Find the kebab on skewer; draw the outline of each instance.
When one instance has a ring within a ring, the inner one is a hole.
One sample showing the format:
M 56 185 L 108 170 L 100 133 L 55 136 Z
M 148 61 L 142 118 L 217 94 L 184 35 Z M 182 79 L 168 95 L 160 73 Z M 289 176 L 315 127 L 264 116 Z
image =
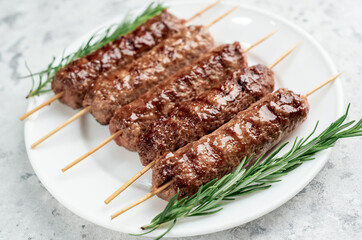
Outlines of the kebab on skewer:
M 205 92 L 194 100 L 176 108 L 167 116 L 161 118 L 151 124 L 138 140 L 137 148 L 142 164 L 147 165 L 155 159 L 159 158 L 167 152 L 172 152 L 185 145 L 202 137 L 213 131 L 234 117 L 239 112 L 246 109 L 252 104 L 274 90 L 274 74 L 272 70 L 277 64 L 294 50 L 300 44 L 297 44 L 286 52 L 268 67 L 260 64 L 242 69 L 234 73 L 233 76 L 210 90 Z
M 151 168 L 155 164 L 155 160 L 161 157 L 168 152 L 173 152 L 191 142 L 197 140 L 203 136 L 210 133 L 234 117 L 239 112 L 246 109 L 252 104 L 274 90 L 274 74 L 272 70 L 278 63 L 292 52 L 299 44 L 298 43 L 283 54 L 268 67 L 262 65 L 258 65 L 240 69 L 234 72 L 233 75 L 213 88 L 205 92 L 193 100 L 186 102 L 180 106 L 173 109 L 168 116 L 162 117 L 150 124 L 137 139 L 137 149 L 142 163 L 145 167 L 105 200 L 106 205 L 122 192 L 136 180 Z
M 56 73 L 52 81 L 52 88 L 55 94 L 52 98 L 20 117 L 20 120 L 23 120 L 43 107 L 58 99 L 63 103 L 75 109 L 82 107 L 82 103 L 85 95 L 92 84 L 100 75 L 115 69 L 123 67 L 142 56 L 165 39 L 176 33 L 180 33 L 180 30 L 185 27 L 185 24 L 191 21 L 222 1 L 218 0 L 200 11 L 187 20 L 180 19 L 170 13 L 165 9 L 155 16 L 142 23 L 134 30 L 124 35 L 119 37 L 91 53 L 75 60 L 63 67 Z
M 269 94 L 250 106 L 248 109 L 240 112 L 231 120 L 212 133 L 173 152 L 168 153 L 162 158 L 156 160 L 152 175 L 152 191 L 147 195 L 117 212 L 111 215 L 112 219 L 118 216 L 122 213 L 156 195 L 163 199 L 168 200 L 178 192 L 178 198 L 190 196 L 197 191 L 200 186 L 216 178 L 219 178 L 231 172 L 239 165 L 241 160 L 245 157 L 253 156 L 246 167 L 252 165 L 257 158 L 267 152 L 271 149 L 296 128 L 307 118 L 309 107 L 307 97 L 320 88 L 337 78 L 341 73 L 338 74 L 304 95 L 300 95 L 286 89 L 281 89 Z
M 238 69 L 247 67 L 246 57 L 238 41 L 231 44 L 226 44 L 218 46 L 217 48 L 201 57 L 198 61 L 184 68 L 166 80 L 159 84 L 135 101 L 117 110 L 110 122 L 109 126 L 111 135 L 115 134 L 116 132 L 121 131 L 121 135 L 114 139 L 117 144 L 131 151 L 136 151 L 138 139 L 147 126 L 162 116 L 167 116 L 170 110 L 176 105 L 193 99 L 200 94 L 214 86 L 229 76 Z
M 186 106 L 191 101 L 192 101 L 201 94 L 206 95 L 210 93 L 209 89 L 219 84 L 223 85 L 225 80 L 232 76 L 236 77 L 240 72 L 240 75 L 247 66 L 245 52 L 240 47 L 240 43 L 236 42 L 233 44 L 222 45 L 212 53 L 216 52 L 220 49 L 223 50 L 220 58 L 205 56 L 209 65 L 205 64 L 204 58 L 200 59 L 197 63 L 184 69 L 174 76 L 156 87 L 136 101 L 116 111 L 109 125 L 110 131 L 112 135 L 120 131 L 122 132 L 118 137 L 114 139 L 117 144 L 126 148 L 131 151 L 137 151 L 139 147 L 138 140 L 148 128 L 153 123 L 161 117 L 167 117 L 172 112 L 174 112 L 174 107 L 178 105 Z M 231 53 L 235 56 L 230 57 Z M 185 75 L 184 72 L 190 72 Z M 167 132 L 168 128 L 164 128 Z
M 160 43 L 146 54 L 124 68 L 123 69 L 115 70 L 106 75 L 102 75 L 94 82 L 84 98 L 83 104 L 85 108 L 52 131 L 31 145 L 34 148 L 46 139 L 79 117 L 90 111 L 97 121 L 107 125 L 115 110 L 128 103 L 136 99 L 150 88 L 198 58 L 203 54 L 211 50 L 214 45 L 214 40 L 207 29 L 237 8 L 237 5 L 214 20 L 206 26 L 188 26 L 180 30 L 180 34 L 174 34 Z
M 214 46 L 214 41 L 208 30 L 202 26 L 189 26 L 181 30 L 181 33 L 170 37 L 143 57 L 138 60 L 124 69 L 110 74 L 104 79 L 96 81 L 94 85 L 86 95 L 83 104 L 85 108 L 90 107 L 90 111 L 93 116 L 100 124 L 104 125 L 108 124 L 114 113 L 118 108 L 135 100 L 140 96 L 158 83 L 166 79 L 180 69 L 190 64 L 202 55 L 211 50 Z
M 286 89 L 280 89 L 275 92 L 269 94 L 259 101 L 251 106 L 248 110 L 240 112 L 235 118 L 204 138 L 181 149 L 173 154 L 168 154 L 155 163 L 152 176 L 153 182 L 152 189 L 154 190 L 171 180 L 175 181 L 168 189 L 159 193 L 159 197 L 166 200 L 172 197 L 179 188 L 180 197 L 192 195 L 202 185 L 213 179 L 221 177 L 226 174 L 232 172 L 238 165 L 243 157 L 248 157 L 255 153 L 250 163 L 269 150 L 298 126 L 306 119 L 309 108 L 308 102 L 305 98 Z
M 177 73 L 162 82 L 133 102 L 119 109 L 110 127 L 114 133 L 95 148 L 90 151 L 66 166 L 61 170 L 64 172 L 90 155 L 121 134 L 123 131 L 116 131 L 111 128 L 117 129 L 117 122 L 129 120 L 133 116 L 137 116 L 133 122 L 137 125 L 132 128 L 142 127 L 139 132 L 143 131 L 148 125 L 159 117 L 168 114 L 172 107 L 182 102 L 194 99 L 197 95 L 223 81 L 235 71 L 248 65 L 245 59 L 245 53 L 267 39 L 275 33 L 274 31 L 254 43 L 244 51 L 241 48 L 239 43 L 221 45 L 203 56 L 197 61 L 181 70 Z M 134 137 L 136 140 L 140 134 Z

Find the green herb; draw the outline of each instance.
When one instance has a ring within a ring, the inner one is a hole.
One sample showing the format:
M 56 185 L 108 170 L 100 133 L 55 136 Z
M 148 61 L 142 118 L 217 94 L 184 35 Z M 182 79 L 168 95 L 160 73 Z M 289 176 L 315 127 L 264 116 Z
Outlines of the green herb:
M 32 87 L 27 97 L 27 98 L 51 91 L 48 84 L 49 84 L 58 70 L 69 63 L 90 53 L 101 47 L 114 40 L 119 36 L 124 35 L 128 33 L 150 18 L 154 16 L 159 14 L 165 7 L 160 3 L 155 4 L 153 1 L 145 10 L 142 14 L 138 16 L 133 20 L 131 20 L 129 15 L 126 16 L 124 20 L 120 23 L 116 25 L 112 25 L 107 28 L 101 32 L 97 32 L 91 36 L 89 40 L 78 49 L 77 51 L 65 56 L 64 57 L 64 53 L 59 61 L 54 57 L 45 70 L 36 73 L 32 73 L 26 63 L 26 66 L 29 71 L 29 75 L 22 78 L 32 78 Z M 34 76 L 38 78 L 36 82 Z
M 138 235 L 145 235 L 155 230 L 168 222 L 173 222 L 162 235 L 155 239 L 161 238 L 174 227 L 178 219 L 195 216 L 200 216 L 213 214 L 221 211 L 223 205 L 241 195 L 248 194 L 256 191 L 268 189 L 272 184 L 282 180 L 276 180 L 298 167 L 304 162 L 313 160 L 315 154 L 323 150 L 330 148 L 338 139 L 351 137 L 362 136 L 362 119 L 357 122 L 353 121 L 343 123 L 348 115 L 349 105 L 345 114 L 332 124 L 316 137 L 311 139 L 317 128 L 318 122 L 311 134 L 304 139 L 300 139 L 296 138 L 290 150 L 283 155 L 278 157 L 278 153 L 289 143 L 285 143 L 272 153 L 263 161 L 261 156 L 248 170 L 244 168 L 252 156 L 243 159 L 240 164 L 234 172 L 227 175 L 218 180 L 214 179 L 205 185 L 201 186 L 197 193 L 189 197 L 177 201 L 178 192 L 169 202 L 163 211 L 154 218 L 151 223 L 142 227 L 143 230 L 151 230 Z

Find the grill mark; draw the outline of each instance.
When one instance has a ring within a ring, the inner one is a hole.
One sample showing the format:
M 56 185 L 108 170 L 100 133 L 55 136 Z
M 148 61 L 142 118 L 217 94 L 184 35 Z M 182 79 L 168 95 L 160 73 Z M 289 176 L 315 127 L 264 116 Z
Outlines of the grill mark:
M 115 72 L 106 79 L 98 79 L 95 84 L 86 98 L 90 98 L 92 101 L 85 101 L 86 105 L 91 102 L 93 116 L 102 124 L 107 124 L 110 119 L 113 115 L 113 109 L 116 109 L 134 100 L 138 96 L 142 94 L 159 82 L 165 79 L 177 71 L 176 70 L 182 68 L 207 51 L 213 46 L 213 40 L 207 29 L 201 26 L 191 26 L 182 30 L 184 34 L 180 34 L 167 39 L 148 54 L 141 58 L 125 69 Z M 173 61 L 178 60 L 176 65 Z M 195 35 L 199 35 L 196 39 Z M 171 54 L 173 56 L 166 56 Z M 94 96 L 92 99 L 92 93 Z
M 189 101 L 193 99 L 201 93 L 209 89 L 229 76 L 227 72 L 222 71 L 222 66 L 221 62 L 226 58 L 231 56 L 224 54 L 222 58 L 221 56 L 225 50 L 236 44 L 225 44 L 216 48 L 201 59 L 193 63 L 194 66 L 187 67 L 156 86 L 137 100 L 119 109 L 115 114 L 110 124 L 111 133 L 113 133 L 121 129 L 125 132 L 132 131 L 132 127 L 127 124 L 131 112 L 135 113 L 139 118 L 135 120 L 135 124 L 143 125 L 141 132 L 143 132 L 148 128 L 150 123 L 157 118 L 168 115 L 173 108 L 182 104 L 182 102 Z M 236 60 L 233 64 L 229 64 L 228 68 L 233 71 L 240 65 L 246 65 L 245 60 L 242 56 L 241 48 L 229 54 Z M 126 136 L 122 134 L 116 141 L 118 145 L 129 144 L 131 140 L 120 140 Z M 136 138 L 138 142 L 138 135 L 134 134 L 130 138 Z M 137 146 L 125 147 L 134 149 L 138 147 L 138 143 Z M 149 103 L 149 107 L 144 107 Z M 147 120 L 147 115 L 150 118 Z M 123 122 L 122 124 L 118 122 Z
M 250 156 L 252 152 L 256 152 L 255 158 L 270 149 L 289 133 L 305 119 L 309 108 L 306 100 L 298 95 L 286 89 L 281 89 L 274 93 L 270 94 L 258 102 L 254 104 L 247 110 L 241 112 L 232 120 L 211 134 L 203 137 L 199 140 L 189 144 L 173 153 L 175 157 L 174 166 L 179 165 L 177 175 L 175 186 L 171 186 L 170 189 L 159 194 L 161 198 L 168 199 L 172 197 L 171 193 L 175 193 L 177 182 L 181 181 L 188 184 L 180 187 L 180 196 L 188 196 L 194 193 L 200 185 L 212 180 L 216 171 L 217 177 L 221 177 L 225 174 L 231 172 L 240 162 L 243 156 Z M 201 152 L 191 161 L 196 162 L 197 160 L 210 161 L 202 164 L 210 167 L 200 174 L 196 168 L 191 177 L 193 179 L 197 179 L 197 181 L 187 181 L 189 175 L 185 175 L 182 170 L 186 168 L 194 168 L 194 166 L 187 165 L 180 165 L 177 161 L 179 155 L 187 155 L 193 157 L 188 153 L 196 151 L 197 147 L 210 142 L 214 144 L 212 148 L 218 155 L 210 158 L 210 156 Z M 162 169 L 164 162 L 162 158 L 157 160 L 153 174 L 153 185 L 158 185 L 162 178 L 158 169 Z M 250 129 L 248 134 L 246 124 L 250 124 Z M 235 131 L 237 126 L 240 126 L 240 131 Z M 279 130 L 285 127 L 285 131 Z M 227 147 L 221 146 L 226 143 Z M 266 105 L 267 109 L 263 109 Z M 221 141 L 228 141 L 224 143 Z M 284 120 L 291 119 L 288 121 Z
M 273 77 L 270 78 L 266 73 L 272 72 L 264 66 L 261 67 L 261 80 L 257 83 L 250 81 L 245 81 L 251 89 L 249 85 L 258 84 L 262 90 L 257 94 L 253 92 L 243 93 L 240 86 L 237 82 L 240 76 L 244 74 L 250 77 L 250 73 L 258 66 L 253 66 L 242 70 L 238 70 L 233 76 L 217 86 L 205 92 L 194 100 L 176 108 L 170 114 L 168 120 L 163 119 L 152 124 L 145 133 L 144 137 L 141 137 L 138 148 L 140 157 L 143 164 L 147 164 L 150 160 L 150 150 L 153 156 L 157 156 L 156 158 L 163 154 L 163 151 L 174 151 L 188 143 L 197 140 L 202 136 L 210 133 L 218 127 L 236 115 L 240 111 L 245 109 L 252 103 L 267 93 L 273 91 Z M 173 136 L 161 135 L 160 132 L 164 132 L 172 128 Z M 150 142 L 150 135 L 161 140 L 156 143 Z M 216 103 L 216 101 L 223 99 L 227 102 L 223 105 Z M 207 117 L 199 115 L 206 112 Z M 145 146 L 152 145 L 152 150 Z
M 59 100 L 63 103 L 75 109 L 82 107 L 82 102 L 85 95 L 89 88 L 100 74 L 122 67 L 129 63 L 133 60 L 140 57 L 166 37 L 175 33 L 179 32 L 182 27 L 184 27 L 185 20 L 178 19 L 164 10 L 161 13 L 143 23 L 137 28 L 126 35 L 122 36 L 82 58 L 76 60 L 59 70 L 53 79 L 52 84 L 52 88 L 55 93 L 64 92 L 63 96 Z M 135 46 L 135 39 L 147 38 L 151 32 L 152 42 L 143 42 L 139 46 Z M 151 27 L 162 20 L 161 29 L 153 28 L 150 31 L 147 26 Z M 164 26 L 168 27 L 166 33 Z

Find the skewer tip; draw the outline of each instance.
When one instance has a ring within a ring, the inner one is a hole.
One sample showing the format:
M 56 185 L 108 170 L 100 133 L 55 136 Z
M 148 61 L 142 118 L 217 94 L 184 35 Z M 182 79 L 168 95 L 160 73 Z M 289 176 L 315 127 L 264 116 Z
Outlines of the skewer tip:
M 38 140 L 31 145 L 32 148 L 34 148 L 62 129 L 85 114 L 90 111 L 91 107 L 89 106 L 88 106 L 74 115 L 63 123 L 58 126 L 54 129 Z
M 61 97 L 64 93 L 63 91 L 55 95 L 49 99 L 47 100 L 43 103 L 31 110 L 20 117 L 19 118 L 20 120 L 24 120 L 25 119 L 34 113 L 46 106 L 51 104 L 53 102 Z
M 200 16 L 205 12 L 209 10 L 211 8 L 215 6 L 221 2 L 222 1 L 224 0 L 218 0 L 213 3 L 207 6 L 206 7 L 195 14 L 187 20 L 186 19 L 186 23 L 187 23 L 195 19 Z
M 301 41 L 300 41 L 297 43 L 292 47 L 288 50 L 281 56 L 277 59 L 270 65 L 267 67 L 270 69 L 272 69 L 278 64 L 285 58 L 295 50 L 301 43 Z
M 294 49 L 302 44 L 302 40 L 298 42 L 294 45 L 294 48 L 293 46 Z
M 125 212 L 142 203 L 147 200 L 156 195 L 170 186 L 175 181 L 174 179 L 166 183 L 157 189 L 147 194 L 143 197 L 136 201 L 123 208 L 117 212 L 112 214 L 111 217 L 112 219 L 117 217 Z
M 85 154 L 78 158 L 72 162 L 70 163 L 62 169 L 62 172 L 64 172 L 71 168 L 77 164 L 82 161 L 89 156 L 100 149 L 101 148 L 108 143 L 113 140 L 121 134 L 123 132 L 120 130 L 118 131 L 103 141 L 98 145 L 89 151 Z
M 155 162 L 156 161 L 153 161 L 147 165 L 141 170 L 137 173 L 124 184 L 111 195 L 104 201 L 107 205 L 109 203 L 120 194 L 125 190 L 140 177 L 150 169 L 154 166 Z
M 309 91 L 302 96 L 307 97 L 308 97 L 312 94 L 326 85 L 332 82 L 340 76 L 344 71 L 340 71 L 340 72 L 336 74 L 332 77 L 321 84 L 313 89 Z
M 243 50 L 246 52 L 248 52 L 249 51 L 256 46 L 263 42 L 267 39 L 269 38 L 277 32 L 279 30 L 275 30 L 273 31 L 260 39 L 252 44 L 248 47 Z
M 222 19 L 228 15 L 240 6 L 238 5 L 237 5 L 233 7 L 220 16 L 215 19 L 204 27 L 209 28 Z
M 269 34 L 270 36 L 278 32 L 280 30 L 276 29 Z

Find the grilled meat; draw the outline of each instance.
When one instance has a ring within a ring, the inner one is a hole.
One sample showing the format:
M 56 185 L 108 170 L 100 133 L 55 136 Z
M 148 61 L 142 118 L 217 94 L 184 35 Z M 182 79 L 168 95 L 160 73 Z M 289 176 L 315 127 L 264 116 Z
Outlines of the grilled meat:
M 212 133 L 203 137 L 199 140 L 191 143 L 173 153 L 167 153 L 164 157 L 157 160 L 153 170 L 153 190 L 174 178 L 174 182 L 167 189 L 161 192 L 158 196 L 163 199 L 168 200 L 179 190 L 180 191 L 179 198 L 192 195 L 198 190 L 200 186 L 216 178 L 220 178 L 225 175 L 233 171 L 244 157 L 248 157 L 255 153 L 252 162 L 258 157 L 268 151 L 292 131 L 306 119 L 309 108 L 309 106 L 306 98 L 286 89 L 280 89 L 275 92 L 271 93 L 252 105 L 246 110 L 242 111 L 234 118 Z
M 202 26 L 188 26 L 181 30 L 181 33 L 173 35 L 165 40 L 145 55 L 123 69 L 114 71 L 107 76 L 103 76 L 97 79 L 92 87 L 87 93 L 83 102 L 84 107 L 91 106 L 91 112 L 97 121 L 103 124 L 108 124 L 115 111 L 121 107 L 133 101 L 146 92 L 158 83 L 164 80 L 180 69 L 189 64 L 211 49 L 214 45 L 213 39 L 208 30 Z
M 123 67 L 143 55 L 162 41 L 175 33 L 179 33 L 184 26 L 186 20 L 181 20 L 164 10 L 161 13 L 143 23 L 133 31 L 116 39 L 95 51 L 66 65 L 57 72 L 52 81 L 52 88 L 55 93 L 65 92 L 59 100 L 74 109 L 82 107 L 82 101 L 89 88 L 100 74 L 110 71 L 114 69 Z
M 236 71 L 230 78 L 210 90 L 205 92 L 193 101 L 187 102 L 176 108 L 172 111 L 169 116 L 161 118 L 149 126 L 147 130 L 140 138 L 138 145 L 138 151 L 142 162 L 145 166 L 152 161 L 161 157 L 168 152 L 173 152 L 179 148 L 210 133 L 234 117 L 239 112 L 246 109 L 252 104 L 274 90 L 274 74 L 269 68 L 263 65 L 257 65 Z
M 113 134 L 121 129 L 121 135 L 115 139 L 117 144 L 123 146 L 132 151 L 136 151 L 139 138 L 151 123 L 162 116 L 166 116 L 175 106 L 184 102 L 192 100 L 201 93 L 209 89 L 228 78 L 234 72 L 239 69 L 247 66 L 246 58 L 238 42 L 231 44 L 225 44 L 217 47 L 212 51 L 206 54 L 192 64 L 182 69 L 167 79 L 157 85 L 138 99 L 123 107 L 116 111 L 110 123 L 110 132 Z

